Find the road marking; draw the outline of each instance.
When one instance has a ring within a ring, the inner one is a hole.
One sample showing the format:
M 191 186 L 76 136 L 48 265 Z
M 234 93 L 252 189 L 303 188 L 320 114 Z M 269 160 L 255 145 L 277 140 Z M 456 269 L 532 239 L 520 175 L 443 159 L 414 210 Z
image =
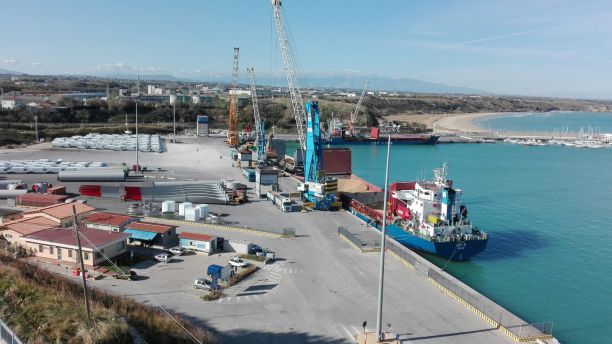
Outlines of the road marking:
M 348 340 L 354 341 L 355 339 L 353 335 L 344 325 L 340 325 L 341 327 L 345 332 L 347 336 L 346 337 L 350 339 Z

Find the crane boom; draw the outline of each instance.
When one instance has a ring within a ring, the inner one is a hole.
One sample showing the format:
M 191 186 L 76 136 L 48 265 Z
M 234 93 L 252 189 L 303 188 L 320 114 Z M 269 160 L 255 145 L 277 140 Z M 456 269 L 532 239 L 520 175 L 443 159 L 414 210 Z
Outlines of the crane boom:
M 355 109 L 351 114 L 349 124 L 349 133 L 350 135 L 354 135 L 355 131 L 354 126 L 356 122 L 357 115 L 359 111 L 366 91 L 368 87 L 369 81 L 366 81 Z
M 284 68 L 290 93 L 293 111 L 296 123 L 298 133 L 298 137 L 302 150 L 306 150 L 305 134 L 304 129 L 306 122 L 306 113 L 302 96 L 298 84 L 297 77 L 289 44 L 281 12 L 281 0 L 271 0 L 273 8 L 273 14 L 282 56 Z
M 238 123 L 237 96 L 235 92 L 237 87 L 238 73 L 238 64 L 239 48 L 235 46 L 233 57 L 232 82 L 232 88 L 230 91 L 229 116 L 228 117 L 228 133 L 227 137 L 229 146 L 238 146 L 238 138 L 237 131 Z
M 265 161 L 265 140 L 263 130 L 263 123 L 260 116 L 256 91 L 254 76 L 253 67 L 248 67 L 247 70 L 248 75 L 253 106 L 253 113 L 256 130 L 257 157 L 257 161 L 261 163 Z

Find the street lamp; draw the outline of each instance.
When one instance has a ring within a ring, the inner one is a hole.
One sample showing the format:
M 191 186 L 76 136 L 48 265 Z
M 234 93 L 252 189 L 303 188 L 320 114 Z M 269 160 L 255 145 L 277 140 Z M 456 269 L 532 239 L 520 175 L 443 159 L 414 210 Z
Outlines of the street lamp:
M 139 147 L 138 128 L 138 103 L 136 99 L 135 100 L 135 125 L 136 145 L 136 168 L 138 173 L 140 171 L 139 160 Z
M 379 281 L 378 299 L 377 322 L 377 327 L 376 327 L 378 339 L 379 341 L 383 341 L 382 324 L 383 291 L 384 281 L 385 250 L 386 244 L 386 232 L 388 193 L 388 182 L 391 139 L 390 132 L 388 132 L 387 152 L 384 191 L 384 195 L 383 216 L 381 234 L 381 239 Z
M 39 137 L 38 133 L 37 122 L 38 116 L 36 115 L 34 116 L 35 124 L 35 131 L 36 139 L 36 143 L 39 143 Z

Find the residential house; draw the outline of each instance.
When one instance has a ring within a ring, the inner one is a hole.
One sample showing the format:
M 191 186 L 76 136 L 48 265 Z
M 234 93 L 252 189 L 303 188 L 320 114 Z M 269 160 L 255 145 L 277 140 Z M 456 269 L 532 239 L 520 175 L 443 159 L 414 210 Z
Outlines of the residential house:
M 168 247 L 176 245 L 178 241 L 178 237 L 176 231 L 176 226 L 143 222 L 132 222 L 126 226 L 124 232 L 132 235 L 128 243 L 140 243 L 141 245 L 150 246 Z
M 22 237 L 44 230 L 58 227 L 58 223 L 43 216 L 38 216 L 34 217 L 22 218 L 11 222 L 3 223 L 0 227 L 0 232 L 8 243 L 18 246 L 23 246 Z
M 77 202 L 65 204 L 57 204 L 28 211 L 23 214 L 24 217 L 30 217 L 43 216 L 58 223 L 60 227 L 68 227 L 73 225 L 73 205 L 76 210 L 77 223 L 81 223 L 84 218 L 92 214 L 95 209 L 85 204 Z
M 66 264 L 73 265 L 77 263 L 78 251 L 77 240 L 74 230 L 69 228 L 61 229 L 47 229 L 23 237 L 22 240 L 28 253 L 43 259 L 53 261 L 59 264 Z M 127 252 L 127 241 L 129 234 L 118 232 L 112 232 L 84 227 L 80 227 L 79 231 L 84 264 L 89 267 L 97 266 L 106 261 L 105 256 L 111 259 Z
M 89 228 L 98 229 L 116 232 L 122 232 L 128 224 L 136 220 L 137 219 L 130 216 L 119 214 L 104 212 L 97 212 L 90 215 L 83 219 L 82 224 Z
M 22 213 L 24 212 L 16 209 L 0 208 L 0 225 L 6 222 L 9 222 L 14 221 L 23 217 Z

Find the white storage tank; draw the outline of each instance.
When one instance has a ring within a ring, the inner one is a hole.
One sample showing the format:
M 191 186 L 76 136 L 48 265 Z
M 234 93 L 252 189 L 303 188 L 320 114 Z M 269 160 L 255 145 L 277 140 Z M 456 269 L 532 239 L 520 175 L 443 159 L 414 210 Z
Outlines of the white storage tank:
M 200 213 L 200 218 L 205 218 L 208 216 L 209 210 L 208 204 L 199 204 L 194 207 L 197 209 L 199 209 Z
M 190 202 L 184 202 L 179 204 L 179 215 L 181 216 L 185 216 L 185 209 L 188 208 L 192 208 L 193 206 L 194 205 Z
M 171 200 L 166 201 L 162 202 L 162 213 L 171 212 L 175 212 L 176 210 L 176 205 L 175 201 Z
M 189 208 L 185 208 L 184 211 L 185 220 L 190 221 L 197 221 L 200 219 L 199 214 L 199 209 L 188 207 Z

